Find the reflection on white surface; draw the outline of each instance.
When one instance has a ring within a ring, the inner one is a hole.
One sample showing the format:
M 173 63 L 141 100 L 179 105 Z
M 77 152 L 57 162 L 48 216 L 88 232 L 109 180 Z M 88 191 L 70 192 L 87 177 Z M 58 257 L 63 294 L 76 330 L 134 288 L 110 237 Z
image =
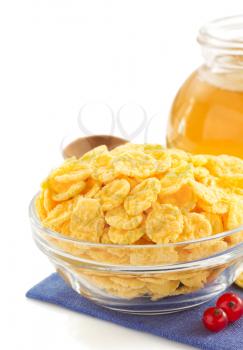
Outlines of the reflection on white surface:
M 174 349 L 181 350 L 189 350 L 194 348 L 184 345 L 175 343 L 155 336 L 124 328 L 105 321 L 98 320 L 92 317 L 86 316 L 62 309 L 58 307 L 41 303 L 36 301 L 28 300 L 27 310 L 33 313 L 32 320 L 36 325 L 36 329 L 29 340 L 30 344 L 37 350 L 41 349 L 62 348 L 64 343 L 69 348 L 74 349 L 97 350 L 122 350 L 126 349 L 153 350 L 157 349 L 170 350 Z M 40 338 L 36 343 L 40 327 L 45 336 Z M 41 322 L 45 317 L 45 323 Z

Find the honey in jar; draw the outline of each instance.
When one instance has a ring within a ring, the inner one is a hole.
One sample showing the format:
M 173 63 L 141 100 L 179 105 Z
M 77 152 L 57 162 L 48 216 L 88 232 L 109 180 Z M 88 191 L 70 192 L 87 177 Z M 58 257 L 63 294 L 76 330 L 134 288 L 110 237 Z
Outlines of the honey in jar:
M 243 157 L 243 15 L 234 17 L 217 20 L 208 24 L 200 30 L 198 40 L 201 45 L 205 63 L 189 77 L 179 91 L 173 103 L 169 120 L 167 132 L 167 145 L 171 147 L 177 147 L 194 153 L 227 154 Z

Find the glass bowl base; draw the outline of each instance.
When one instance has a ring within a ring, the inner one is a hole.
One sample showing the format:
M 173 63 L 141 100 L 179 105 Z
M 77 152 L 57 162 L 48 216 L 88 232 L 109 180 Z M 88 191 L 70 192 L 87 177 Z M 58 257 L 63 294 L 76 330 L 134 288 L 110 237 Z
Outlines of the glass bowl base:
M 220 290 L 215 292 L 200 300 L 191 300 L 191 304 L 189 305 L 176 305 L 172 306 L 168 305 L 157 305 L 152 307 L 151 304 L 148 309 L 138 309 L 134 309 L 127 307 L 127 306 L 123 308 L 118 306 L 110 306 L 102 304 L 97 301 L 94 301 L 96 304 L 110 310 L 128 314 L 141 315 L 145 316 L 146 315 L 150 316 L 155 315 L 159 315 L 175 313 L 180 312 L 196 307 L 209 301 L 224 291 L 227 288 L 221 288 Z
M 116 296 L 110 295 L 102 289 L 90 284 L 85 284 L 84 281 L 71 274 L 65 269 L 57 268 L 57 271 L 65 281 L 68 284 L 79 294 L 98 305 L 107 309 L 128 314 L 145 315 L 158 315 L 178 312 L 192 308 L 207 302 L 222 292 L 233 282 L 225 279 L 226 276 L 222 275 L 212 283 L 211 283 L 203 288 L 192 293 L 166 297 L 156 300 L 151 300 L 151 296 L 147 295 L 130 299 L 122 298 Z

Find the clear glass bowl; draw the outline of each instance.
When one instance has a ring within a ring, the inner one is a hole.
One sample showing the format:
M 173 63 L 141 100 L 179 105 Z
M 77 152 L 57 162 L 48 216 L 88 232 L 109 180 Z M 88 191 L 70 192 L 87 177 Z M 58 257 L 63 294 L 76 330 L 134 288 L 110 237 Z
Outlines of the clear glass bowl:
M 57 271 L 63 278 L 76 292 L 102 306 L 118 311 L 136 314 L 161 314 L 175 312 L 202 304 L 225 290 L 243 270 L 243 226 L 233 230 L 198 240 L 162 245 L 150 245 L 141 243 L 140 245 L 124 245 L 98 244 L 71 239 L 58 233 L 43 227 L 37 215 L 35 208 L 35 197 L 30 205 L 30 219 L 34 240 L 41 251 L 50 259 Z

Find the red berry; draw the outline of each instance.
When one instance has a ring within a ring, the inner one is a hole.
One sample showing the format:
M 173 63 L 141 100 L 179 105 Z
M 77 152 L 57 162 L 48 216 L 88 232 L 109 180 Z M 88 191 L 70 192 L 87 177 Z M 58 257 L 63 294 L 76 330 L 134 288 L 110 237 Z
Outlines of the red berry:
M 217 301 L 216 306 L 224 310 L 227 315 L 229 322 L 234 322 L 240 318 L 243 314 L 243 302 L 242 300 L 237 294 L 233 293 L 226 293 L 219 297 Z
M 217 332 L 220 331 L 225 328 L 228 324 L 228 319 L 226 313 L 221 309 L 217 307 L 208 307 L 210 308 L 206 309 L 203 315 L 203 322 L 206 328 L 213 332 Z

